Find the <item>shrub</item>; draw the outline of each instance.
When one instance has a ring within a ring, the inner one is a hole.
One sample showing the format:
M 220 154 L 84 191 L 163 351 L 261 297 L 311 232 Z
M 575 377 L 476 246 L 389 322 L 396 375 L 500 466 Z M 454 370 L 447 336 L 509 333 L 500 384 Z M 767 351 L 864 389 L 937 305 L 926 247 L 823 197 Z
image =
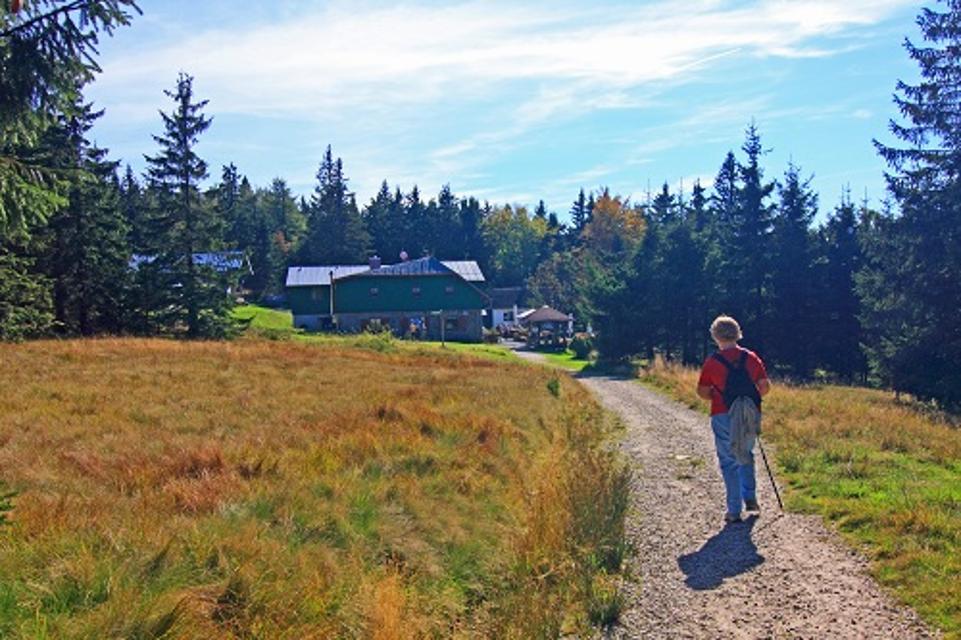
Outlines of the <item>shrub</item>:
M 569 346 L 570 349 L 574 354 L 577 359 L 583 360 L 587 360 L 594 349 L 593 339 L 588 333 L 577 333 L 573 338 Z

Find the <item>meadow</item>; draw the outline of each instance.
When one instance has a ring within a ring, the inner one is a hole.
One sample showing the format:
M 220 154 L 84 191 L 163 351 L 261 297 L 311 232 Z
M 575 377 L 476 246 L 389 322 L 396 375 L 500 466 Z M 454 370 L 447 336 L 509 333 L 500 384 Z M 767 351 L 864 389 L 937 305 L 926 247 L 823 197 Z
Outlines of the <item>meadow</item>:
M 517 364 L 490 352 L 479 357 L 427 345 L 409 348 L 381 337 L 352 339 L 242 339 L 229 342 L 184 342 L 138 339 L 42 341 L 0 347 L 0 484 L 14 493 L 0 537 L 0 636 L 15 638 L 259 638 L 550 637 L 582 632 L 615 619 L 621 602 L 615 585 L 625 550 L 623 524 L 629 476 L 608 445 L 616 427 L 579 384 L 546 368 Z
M 952 638 L 961 637 L 961 431 L 946 418 L 919 405 L 897 400 L 891 392 L 833 385 L 789 386 L 776 384 L 764 407 L 763 439 L 771 443 L 780 478 L 787 482 L 786 501 L 789 509 L 823 515 L 845 538 L 870 558 L 874 575 L 880 583 Z M 665 365 L 661 360 L 641 373 L 641 381 L 705 412 L 708 406 L 695 395 L 697 370 Z

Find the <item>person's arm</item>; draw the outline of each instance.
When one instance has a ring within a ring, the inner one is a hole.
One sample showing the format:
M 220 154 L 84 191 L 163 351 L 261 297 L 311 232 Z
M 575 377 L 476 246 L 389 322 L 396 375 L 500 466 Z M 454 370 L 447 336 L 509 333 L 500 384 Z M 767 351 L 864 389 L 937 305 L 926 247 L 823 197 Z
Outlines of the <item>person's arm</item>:
M 699 397 L 706 400 L 712 400 L 712 391 L 714 386 L 712 382 L 712 377 L 709 370 L 710 359 L 703 364 L 697 385 L 696 392 Z
M 771 385 L 770 380 L 766 377 L 765 377 L 758 380 L 756 384 L 759 393 L 762 397 L 766 395 L 771 389 Z

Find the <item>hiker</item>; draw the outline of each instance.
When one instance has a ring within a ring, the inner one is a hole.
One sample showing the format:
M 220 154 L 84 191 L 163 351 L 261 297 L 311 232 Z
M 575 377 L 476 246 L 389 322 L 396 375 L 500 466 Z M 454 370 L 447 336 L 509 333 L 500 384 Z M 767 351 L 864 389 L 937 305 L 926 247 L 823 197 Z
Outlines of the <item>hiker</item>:
M 696 392 L 700 397 L 711 401 L 711 426 L 714 433 L 717 456 L 725 486 L 727 508 L 724 522 L 730 523 L 741 521 L 742 504 L 747 512 L 760 512 L 757 498 L 753 448 L 755 440 L 760 431 L 760 413 L 761 397 L 768 393 L 771 387 L 763 362 L 755 353 L 738 345 L 738 341 L 743 338 L 740 326 L 734 318 L 722 314 L 714 320 L 710 328 L 711 335 L 719 350 L 708 357 L 702 368 Z

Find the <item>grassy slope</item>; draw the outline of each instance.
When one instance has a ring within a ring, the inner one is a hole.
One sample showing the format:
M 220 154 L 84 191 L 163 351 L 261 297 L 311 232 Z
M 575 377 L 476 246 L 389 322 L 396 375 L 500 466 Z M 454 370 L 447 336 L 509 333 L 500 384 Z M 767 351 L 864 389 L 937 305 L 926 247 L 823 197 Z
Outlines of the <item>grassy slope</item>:
M 592 363 L 588 360 L 583 360 L 577 359 L 571 351 L 567 350 L 561 352 L 546 352 L 544 355 L 547 361 L 556 366 L 576 372 L 579 372 Z
M 895 401 L 889 393 L 841 386 L 797 387 L 776 386 L 765 405 L 764 436 L 776 443 L 776 457 L 782 478 L 789 482 L 788 503 L 791 508 L 822 515 L 833 521 L 841 532 L 870 556 L 876 578 L 951 637 L 961 637 L 961 431 Z M 642 380 L 703 411 L 707 405 L 695 396 L 696 370 L 659 366 L 645 374 Z
M 309 333 L 294 328 L 290 311 L 262 307 L 255 305 L 244 305 L 234 309 L 233 314 L 236 319 L 249 322 L 247 334 L 256 337 L 264 337 L 274 339 L 292 339 L 308 343 L 345 346 L 352 345 L 378 349 L 384 347 L 391 350 L 398 349 L 411 351 L 417 353 L 427 353 L 438 350 L 484 358 L 502 362 L 520 362 L 519 358 L 508 348 L 494 344 L 482 344 L 449 342 L 443 345 L 439 342 L 429 341 L 391 341 L 385 345 L 382 340 L 369 336 L 343 336 L 320 333 Z
M 616 597 L 605 574 L 620 565 L 626 478 L 602 444 L 605 429 L 601 410 L 578 385 L 540 368 L 499 363 L 439 351 L 347 347 L 341 343 L 247 340 L 230 343 L 119 339 L 0 345 L 0 388 L 14 391 L 0 395 L 0 481 L 17 491 L 11 525 L 0 529 L 0 634 L 4 637 L 293 637 L 534 636 L 579 628 L 616 611 Z

